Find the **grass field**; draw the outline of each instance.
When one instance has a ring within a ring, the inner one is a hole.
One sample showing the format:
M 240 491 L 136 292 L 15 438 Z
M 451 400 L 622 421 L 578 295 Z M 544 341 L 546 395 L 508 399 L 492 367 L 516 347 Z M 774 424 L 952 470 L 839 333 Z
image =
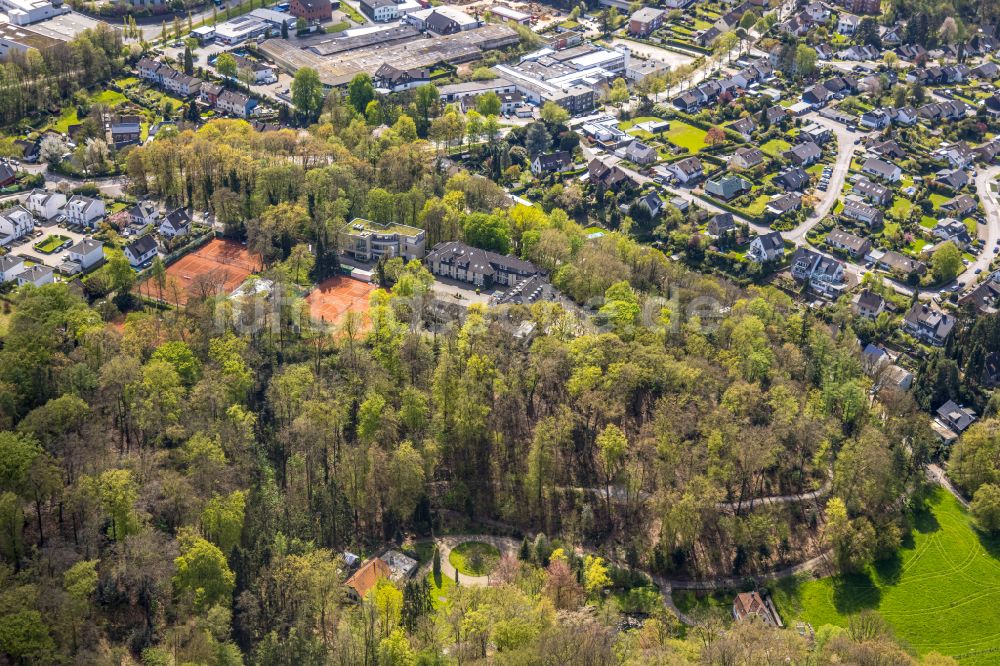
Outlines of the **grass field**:
M 704 140 L 707 132 L 699 128 L 692 126 L 680 121 L 672 120 L 670 129 L 664 133 L 665 137 L 672 143 L 678 146 L 688 148 L 691 153 L 696 153 L 705 147 Z
M 500 553 L 498 549 L 492 545 L 484 542 L 470 541 L 459 544 L 449 552 L 449 562 L 461 574 L 473 576 L 482 576 L 491 572 L 496 566 L 499 561 Z
M 54 252 L 70 239 L 64 236 L 58 235 L 51 235 L 32 246 L 36 249 L 36 250 L 45 254 L 50 254 Z
M 105 90 L 92 96 L 91 102 L 95 104 L 103 104 L 109 106 L 116 106 L 127 101 L 127 98 L 120 92 L 112 90 Z
M 791 146 L 788 142 L 781 139 L 771 139 L 759 147 L 766 154 L 773 157 L 777 157 L 782 153 L 790 148 Z
M 893 204 L 889 210 L 890 213 L 898 218 L 903 219 L 908 217 L 913 208 L 913 203 L 908 199 L 898 196 L 893 199 Z
M 915 530 L 896 556 L 859 574 L 804 582 L 798 579 L 786 579 L 774 591 L 775 602 L 787 626 L 797 619 L 807 620 L 816 628 L 826 624 L 846 626 L 849 616 L 865 609 L 876 609 L 893 627 L 897 636 L 922 654 L 932 651 L 960 657 L 963 665 L 995 664 L 1000 657 L 1000 615 L 997 611 L 1000 592 L 1000 538 L 983 536 L 974 527 L 969 516 L 951 495 L 939 489 L 931 499 L 928 510 L 914 516 Z
M 441 576 L 441 586 L 436 585 L 435 579 L 433 573 L 428 573 L 427 578 L 430 588 L 430 594 L 433 608 L 437 610 L 446 605 L 450 594 L 455 587 L 455 581 L 445 576 Z

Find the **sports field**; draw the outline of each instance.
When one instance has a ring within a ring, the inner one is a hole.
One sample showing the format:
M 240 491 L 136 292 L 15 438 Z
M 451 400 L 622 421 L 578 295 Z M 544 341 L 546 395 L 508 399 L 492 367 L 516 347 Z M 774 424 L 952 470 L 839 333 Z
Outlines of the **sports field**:
M 177 260 L 166 268 L 166 284 L 161 297 L 158 286 L 151 280 L 146 280 L 141 286 L 141 293 L 177 305 L 186 304 L 191 297 L 207 297 L 222 293 L 228 295 L 250 275 L 262 269 L 259 259 L 255 257 L 239 242 L 213 238 L 209 243 Z
M 893 627 L 897 636 L 923 655 L 932 651 L 959 658 L 962 664 L 1000 664 L 1000 538 L 991 538 L 978 532 L 966 512 L 951 495 L 939 489 L 930 502 L 930 510 L 916 516 L 913 536 L 900 550 L 896 558 L 873 567 L 861 574 L 803 582 L 795 579 L 787 579 L 774 589 L 774 599 L 787 627 L 796 619 L 809 621 L 815 629 L 825 624 L 846 625 L 850 615 L 866 609 L 877 610 Z
M 369 295 L 375 290 L 377 286 L 345 276 L 333 276 L 322 281 L 310 292 L 306 299 L 309 306 L 311 315 L 316 321 L 333 326 L 338 323 L 346 312 L 351 311 L 367 314 L 369 307 Z

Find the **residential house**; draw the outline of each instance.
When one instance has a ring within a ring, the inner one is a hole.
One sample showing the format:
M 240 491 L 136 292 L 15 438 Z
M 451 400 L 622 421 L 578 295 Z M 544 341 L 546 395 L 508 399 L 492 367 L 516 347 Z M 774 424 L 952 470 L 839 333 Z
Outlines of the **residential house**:
M 35 225 L 33 216 L 24 208 L 18 205 L 0 212 L 0 245 L 8 245 L 15 241 L 20 239 L 32 232 Z
M 81 270 L 85 271 L 103 262 L 104 258 L 103 243 L 92 238 L 85 238 L 69 248 L 68 253 L 69 260 L 80 265 Z
M 54 273 L 53 268 L 40 264 L 32 266 L 17 274 L 16 278 L 19 286 L 27 284 L 31 284 L 37 287 L 54 283 Z
M 166 215 L 159 227 L 159 233 L 165 237 L 170 238 L 187 235 L 190 231 L 190 226 L 192 221 L 190 216 L 185 208 L 176 208 Z
M 218 98 L 224 90 L 223 86 L 210 82 L 204 82 L 199 93 L 199 101 L 208 105 L 214 108 L 218 102 Z
M 124 249 L 124 253 L 130 264 L 134 268 L 138 269 L 146 262 L 155 257 L 157 253 L 157 244 L 155 239 L 152 234 L 147 234 L 125 245 Z
M 746 254 L 747 258 L 757 263 L 763 263 L 783 258 L 785 250 L 783 238 L 779 232 L 771 232 L 761 235 L 759 235 L 752 240 L 749 248 Z
M 658 158 L 658 153 L 656 148 L 637 140 L 632 142 L 626 147 L 625 156 L 628 161 L 641 165 L 646 165 L 656 162 Z
M 743 170 L 751 169 L 763 163 L 766 158 L 764 153 L 758 147 L 744 147 L 737 148 L 728 163 L 730 167 L 736 167 Z
M 296 18 L 301 18 L 309 22 L 313 21 L 322 22 L 330 21 L 332 18 L 332 5 L 331 0 L 292 0 L 289 4 L 289 13 Z
M 878 267 L 887 271 L 905 276 L 916 275 L 923 275 L 927 270 L 926 265 L 922 262 L 902 254 L 895 251 L 887 251 L 882 257 L 878 259 Z
M 810 177 L 808 173 L 799 166 L 790 166 L 778 173 L 772 181 L 781 186 L 788 192 L 797 191 L 802 192 L 810 182 Z
M 15 280 L 18 275 L 25 270 L 24 259 L 18 256 L 7 254 L 5 255 L 0 255 L 0 283 L 10 282 Z
M 646 37 L 661 26 L 667 13 L 661 9 L 650 7 L 643 7 L 631 15 L 628 26 L 628 33 L 633 36 Z
M 808 140 L 820 145 L 828 141 L 833 135 L 832 131 L 827 127 L 814 122 L 805 124 L 800 128 L 799 135 L 800 141 Z
M 830 17 L 830 11 L 824 3 L 820 2 L 810 2 L 805 8 L 804 12 L 812 22 L 819 23 L 825 23 Z
M 853 309 L 856 315 L 869 319 L 876 319 L 886 308 L 886 304 L 885 300 L 881 295 L 866 289 L 859 293 L 855 299 L 853 305 Z
M 785 108 L 777 104 L 775 104 L 767 109 L 765 113 L 767 120 L 770 125 L 779 125 L 788 120 L 788 113 Z
M 424 68 L 400 69 L 388 63 L 383 63 L 376 71 L 373 81 L 377 88 L 394 92 L 404 91 L 430 82 L 430 73 L 428 69 Z
M 691 156 L 678 161 L 671 164 L 666 167 L 681 184 L 688 184 L 696 182 L 702 178 L 703 174 L 703 167 L 701 162 L 697 157 Z
M 705 48 L 712 46 L 715 41 L 721 36 L 722 32 L 721 30 L 713 25 L 700 34 L 695 37 L 695 41 L 700 47 Z
M 924 343 L 939 346 L 944 344 L 951 332 L 956 322 L 955 317 L 943 312 L 932 305 L 924 303 L 916 303 L 903 318 L 903 330 Z
M 1000 66 L 990 60 L 986 60 L 981 64 L 975 67 L 971 70 L 971 74 L 982 80 L 989 81 L 993 81 L 1000 77 Z
M 752 189 L 752 183 L 748 180 L 740 176 L 729 174 L 707 181 L 705 185 L 705 192 L 710 195 L 717 197 L 725 201 L 729 201 Z
M 960 405 L 951 400 L 948 400 L 936 410 L 937 419 L 949 428 L 959 433 L 963 432 L 977 420 L 977 414 L 971 409 Z
M 657 218 L 661 213 L 666 203 L 660 197 L 656 191 L 652 190 L 638 200 L 637 204 L 643 208 L 648 212 L 651 219 Z
M 882 44 L 886 47 L 893 47 L 899 45 L 903 40 L 905 36 L 905 24 L 898 22 L 893 25 L 885 28 L 881 35 Z
M 860 21 L 859 16 L 845 12 L 843 12 L 838 16 L 837 27 L 837 32 L 844 35 L 853 35 L 857 30 Z
M 940 209 L 957 218 L 961 219 L 971 215 L 977 210 L 978 205 L 975 199 L 971 196 L 967 194 L 962 194 L 941 204 Z
M 801 97 L 802 102 L 809 105 L 814 109 L 819 109 L 826 105 L 831 96 L 831 92 L 821 84 L 817 84 L 804 91 Z
M 969 183 L 969 179 L 967 174 L 964 169 L 942 169 L 935 173 L 933 180 L 937 183 L 954 191 L 960 190 L 966 187 Z
M 165 65 L 163 65 L 158 72 L 161 84 L 167 91 L 179 97 L 187 97 L 198 93 L 202 82 L 199 78 L 189 75 Z
M 891 120 L 894 125 L 909 126 L 915 125 L 919 118 L 919 114 L 913 107 L 905 106 L 906 107 L 894 108 L 895 107 L 886 108 Z
M 63 209 L 67 224 L 84 227 L 95 228 L 98 222 L 102 219 L 106 212 L 106 208 L 103 200 L 99 198 L 93 198 L 80 195 L 74 195 L 67 202 Z
M 383 560 L 377 557 L 364 562 L 345 582 L 350 596 L 357 601 L 363 600 L 376 585 L 380 579 L 391 579 L 392 572 Z
M 789 192 L 781 195 L 776 195 L 769 200 L 765 208 L 765 212 L 773 216 L 778 217 L 797 210 L 801 207 L 801 202 L 802 198 L 800 194 L 793 192 Z
M 884 181 L 893 183 L 901 181 L 902 176 L 902 170 L 898 166 L 875 157 L 869 157 L 864 162 L 861 169 L 863 173 L 880 179 Z
M 784 153 L 784 157 L 796 165 L 802 167 L 808 166 L 818 161 L 822 156 L 822 151 L 819 145 L 812 141 L 809 141 L 799 144 L 793 147 Z
M 953 144 L 947 145 L 940 148 L 933 153 L 935 157 L 947 159 L 952 168 L 959 169 L 963 169 L 973 163 L 976 155 L 966 141 L 960 141 Z
M 360 0 L 360 10 L 370 19 L 375 22 L 386 22 L 394 20 L 399 17 L 399 11 L 397 3 L 393 0 Z
M 825 241 L 829 246 L 846 251 L 852 257 L 856 259 L 862 259 L 867 256 L 871 249 L 871 242 L 867 239 L 848 232 L 841 229 L 833 229 L 827 235 Z
M 130 231 L 134 234 L 139 234 L 144 232 L 153 225 L 158 223 L 160 216 L 159 210 L 151 201 L 140 201 L 128 209 Z
M 588 164 L 588 177 L 591 183 L 615 191 L 619 189 L 632 187 L 634 183 L 630 176 L 622 169 L 616 165 L 609 165 L 597 158 L 593 158 Z
M 946 101 L 925 104 L 918 109 L 917 113 L 920 118 L 932 123 L 940 121 L 959 120 L 965 117 L 971 108 L 965 103 L 961 101 Z
M 889 114 L 885 109 L 880 108 L 864 112 L 859 121 L 859 125 L 868 129 L 875 130 L 879 130 L 883 129 L 891 124 L 891 118 Z
M 238 77 L 242 80 L 247 81 L 254 85 L 269 84 L 273 83 L 277 81 L 277 75 L 274 68 L 260 61 L 254 60 L 241 56 L 233 56 L 236 62 Z
M 7 187 L 14 184 L 16 181 L 16 169 L 11 163 L 6 160 L 0 160 L 0 187 Z
M 763 600 L 757 591 L 738 593 L 734 599 L 732 613 L 735 620 L 741 622 L 753 616 L 767 626 L 778 627 L 782 626 L 779 618 L 769 605 Z
M 1000 305 L 1000 274 L 980 284 L 970 292 L 960 297 L 959 302 L 962 306 L 971 302 L 980 314 L 993 314 L 1000 310 L 997 305 Z
M 111 144 L 116 148 L 121 148 L 128 145 L 134 145 L 140 143 L 141 133 L 141 126 L 139 122 L 115 122 L 110 125 L 109 129 Z
M 876 140 L 867 142 L 866 149 L 868 152 L 886 159 L 905 159 L 907 155 L 906 151 L 902 149 L 896 141 L 891 139 L 884 141 Z
M 864 44 L 856 44 L 837 52 L 837 58 L 850 61 L 862 62 L 877 59 L 879 56 L 879 50 L 870 45 Z M 816 50 L 819 51 L 819 46 Z
M 888 205 L 892 200 L 892 191 L 887 187 L 863 177 L 859 177 L 854 183 L 852 187 L 853 192 L 870 202 L 882 206 Z
M 25 207 L 34 215 L 38 218 L 44 220 L 49 220 L 54 218 L 58 215 L 60 210 L 65 206 L 67 199 L 65 195 L 59 192 L 50 192 L 45 190 L 35 189 L 30 192 L 24 203 Z
M 250 117 L 257 105 L 257 101 L 242 93 L 230 90 L 226 90 L 217 96 L 216 108 L 221 112 L 245 119 Z
M 402 257 L 404 261 L 419 260 L 425 258 L 426 236 L 424 230 L 402 224 L 380 224 L 361 218 L 355 218 L 340 231 L 343 251 L 358 260 L 368 262 L 384 258 Z
M 745 140 L 749 141 L 752 137 L 754 131 L 756 130 L 757 126 L 753 119 L 749 116 L 746 116 L 728 125 L 728 128 L 740 134 Z
M 531 171 L 537 178 L 549 173 L 562 172 L 571 169 L 573 164 L 572 159 L 572 155 L 567 151 L 558 151 L 548 154 L 538 154 L 531 163 Z
M 706 229 L 709 235 L 715 237 L 719 237 L 731 231 L 736 231 L 736 225 L 732 213 L 720 213 L 713 216 L 707 224 Z
M 397 583 L 401 583 L 412 576 L 417 571 L 418 565 L 418 561 L 396 550 L 388 550 L 379 557 L 387 566 L 390 572 L 390 579 Z
M 537 267 L 532 263 L 515 257 L 502 255 L 466 245 L 456 240 L 437 244 L 426 256 L 425 262 L 431 273 L 470 283 L 479 287 L 489 288 L 495 285 L 504 285 L 511 286 L 523 279 L 539 273 Z
M 964 250 L 971 244 L 972 240 L 968 230 L 963 222 L 953 218 L 943 218 L 938 220 L 932 231 L 935 236 L 945 242 L 951 241 L 959 248 Z
M 805 247 L 800 247 L 794 254 L 791 261 L 790 272 L 794 279 L 801 281 L 809 281 L 811 286 L 814 290 L 829 296 L 841 292 L 843 288 L 844 268 L 842 262 Z
M 861 353 L 863 370 L 868 374 L 873 375 L 892 361 L 887 351 L 882 347 L 873 343 L 868 343 Z
M 918 60 L 927 56 L 927 51 L 921 44 L 902 44 L 894 50 L 900 59 L 910 62 L 915 62 Z
M 884 215 L 880 209 L 852 198 L 849 198 L 845 200 L 841 215 L 847 218 L 859 221 L 871 227 L 875 227 L 882 223 Z

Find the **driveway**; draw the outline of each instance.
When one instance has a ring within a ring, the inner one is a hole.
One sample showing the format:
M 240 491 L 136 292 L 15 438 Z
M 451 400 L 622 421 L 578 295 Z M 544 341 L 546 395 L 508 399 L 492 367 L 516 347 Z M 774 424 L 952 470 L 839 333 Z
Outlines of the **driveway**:
M 975 270 L 980 269 L 982 274 L 988 273 L 993 259 L 997 257 L 992 251 L 1000 239 L 1000 201 L 996 192 L 992 190 L 991 185 L 1000 175 L 1000 166 L 980 167 L 974 180 L 976 189 L 984 208 L 986 222 L 985 229 L 980 228 L 980 235 L 984 240 L 984 246 L 978 257 L 967 268 L 964 274 L 967 284 L 971 284 L 975 278 Z
M 53 223 L 43 223 L 36 225 L 36 229 L 42 232 L 41 236 L 16 243 L 11 246 L 11 253 L 14 254 L 30 256 L 33 260 L 37 260 L 47 266 L 55 268 L 61 265 L 68 256 L 67 250 L 65 249 L 49 254 L 45 254 L 34 249 L 34 244 L 43 240 L 51 235 L 59 235 L 69 238 L 75 244 L 88 237 L 86 234 L 70 231 Z
M 810 217 L 794 229 L 781 233 L 784 239 L 797 245 L 804 244 L 807 233 L 827 215 L 834 206 L 840 195 L 849 170 L 856 147 L 855 142 L 863 133 L 852 131 L 845 126 L 821 117 L 817 114 L 809 113 L 808 119 L 829 129 L 833 132 L 837 142 L 837 155 L 827 191 L 823 195 L 819 203 Z
M 626 47 L 634 54 L 642 58 L 650 59 L 668 64 L 672 69 L 676 69 L 694 62 L 695 56 L 631 40 L 616 37 L 610 40 L 610 44 L 613 46 L 621 45 Z

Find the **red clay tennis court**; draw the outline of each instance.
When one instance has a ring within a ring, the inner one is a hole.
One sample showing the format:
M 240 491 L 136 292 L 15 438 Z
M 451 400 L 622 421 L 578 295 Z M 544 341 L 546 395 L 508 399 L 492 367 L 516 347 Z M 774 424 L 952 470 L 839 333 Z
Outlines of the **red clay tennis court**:
M 369 295 L 378 287 L 374 285 L 344 276 L 334 276 L 321 281 L 307 296 L 306 301 L 309 305 L 311 315 L 315 320 L 328 324 L 337 324 L 346 312 L 351 311 L 366 314 L 369 308 Z
M 158 288 L 150 279 L 141 285 L 142 293 L 155 298 L 159 298 L 174 305 L 186 304 L 192 296 L 210 296 L 222 293 L 229 295 L 251 274 L 261 270 L 261 263 L 241 244 L 232 240 L 213 239 L 209 243 L 177 260 L 166 268 L 166 284 L 161 297 Z

